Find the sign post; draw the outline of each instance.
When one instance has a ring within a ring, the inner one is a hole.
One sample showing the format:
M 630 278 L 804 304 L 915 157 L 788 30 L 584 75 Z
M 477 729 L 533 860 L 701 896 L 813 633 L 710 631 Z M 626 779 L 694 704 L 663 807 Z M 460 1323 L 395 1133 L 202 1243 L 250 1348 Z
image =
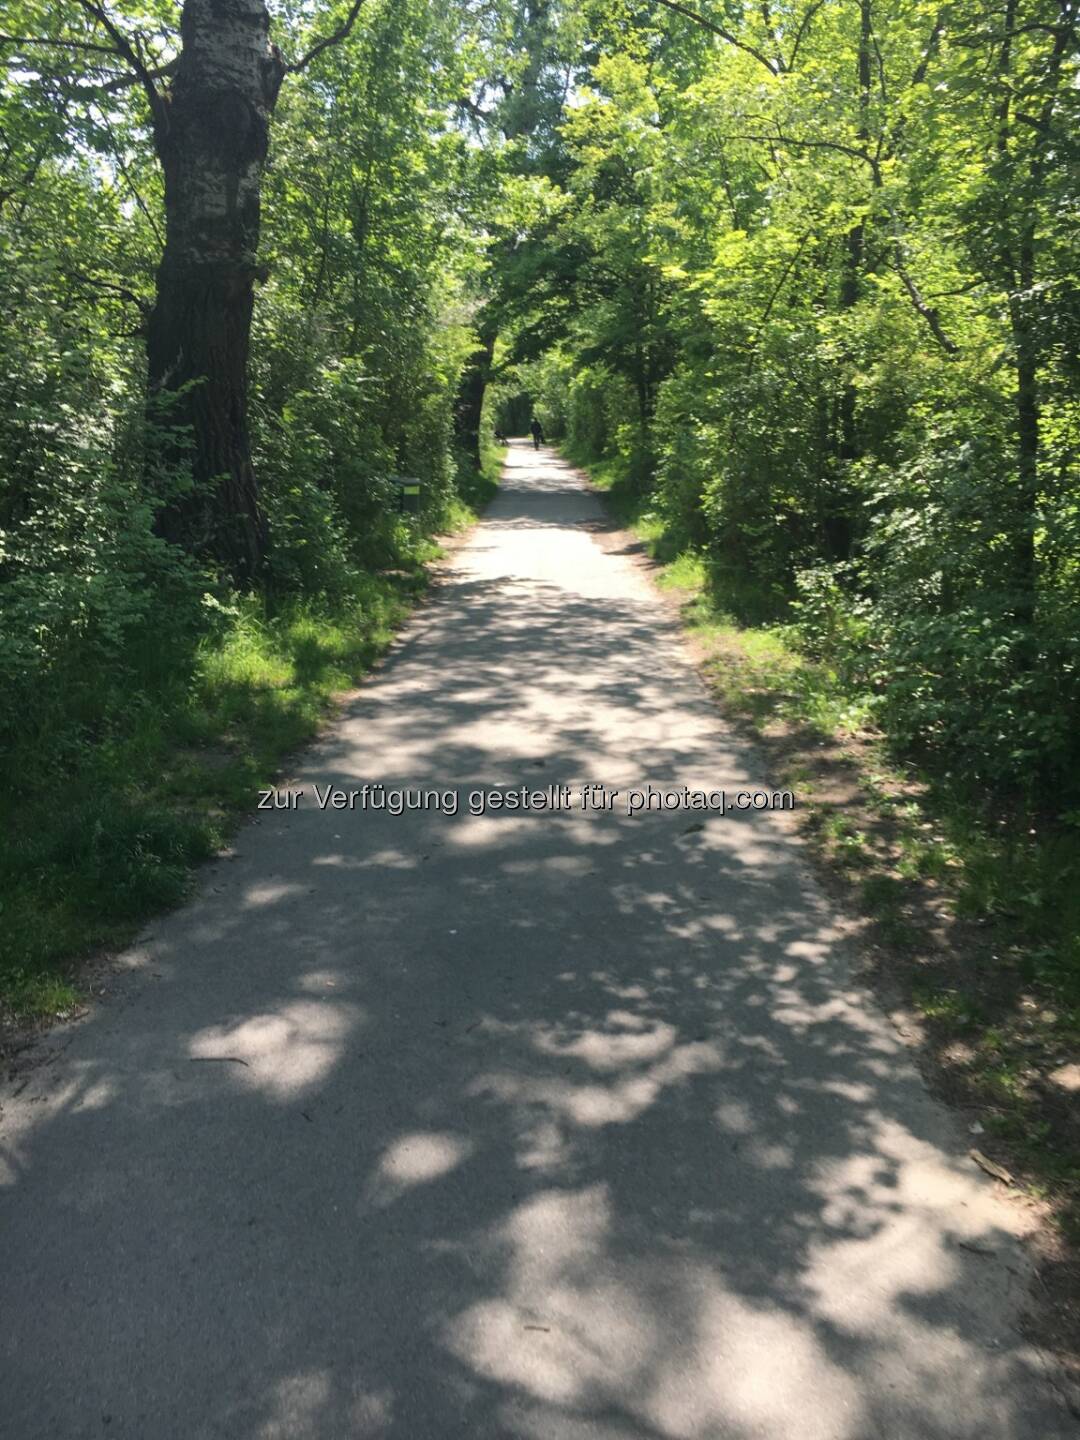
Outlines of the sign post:
M 399 512 L 403 514 L 418 514 L 420 509 L 421 485 L 419 480 L 403 476 L 398 483 Z

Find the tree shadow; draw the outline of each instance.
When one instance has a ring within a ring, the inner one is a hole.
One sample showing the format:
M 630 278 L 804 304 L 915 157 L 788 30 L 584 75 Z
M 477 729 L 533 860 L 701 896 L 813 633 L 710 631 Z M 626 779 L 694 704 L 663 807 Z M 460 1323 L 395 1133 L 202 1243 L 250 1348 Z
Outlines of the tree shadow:
M 673 626 L 631 568 L 605 557 L 576 523 L 596 502 L 515 446 L 518 470 L 396 650 L 302 765 L 300 807 L 258 816 L 230 858 L 208 868 L 199 896 L 134 951 L 114 1002 L 58 1038 L 58 1052 L 6 1111 L 0 1182 L 5 1432 L 11 1436 L 296 1437 L 535 1437 L 540 1440 L 702 1440 L 1063 1436 L 1068 1433 L 1012 1325 L 1028 1274 L 1014 1220 L 964 1158 L 948 1117 L 928 1099 L 899 1041 L 858 988 L 840 931 L 784 826 L 771 814 L 467 813 L 471 789 L 556 783 L 753 788 L 752 756 L 717 725 Z M 318 810 L 310 791 L 319 785 L 453 788 L 463 799 L 458 815 Z M 486 550 L 493 524 L 510 539 Z

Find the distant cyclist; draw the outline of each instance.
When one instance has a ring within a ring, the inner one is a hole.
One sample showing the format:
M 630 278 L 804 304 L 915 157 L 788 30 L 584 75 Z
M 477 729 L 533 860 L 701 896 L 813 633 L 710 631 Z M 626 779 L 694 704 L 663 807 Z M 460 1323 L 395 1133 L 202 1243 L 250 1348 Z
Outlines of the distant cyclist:
M 534 447 L 537 451 L 544 442 L 544 436 L 542 428 L 538 419 L 534 417 L 531 424 L 530 429 L 534 442 Z

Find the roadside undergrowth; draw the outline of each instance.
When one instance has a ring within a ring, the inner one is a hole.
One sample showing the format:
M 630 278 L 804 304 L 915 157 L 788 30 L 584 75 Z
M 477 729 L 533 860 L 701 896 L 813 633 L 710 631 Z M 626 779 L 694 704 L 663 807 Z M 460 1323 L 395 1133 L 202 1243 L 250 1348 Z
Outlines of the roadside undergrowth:
M 317 733 L 341 692 L 352 688 L 383 652 L 428 584 L 428 564 L 442 553 L 434 540 L 415 534 L 407 538 L 391 569 L 358 572 L 348 594 L 335 600 L 270 601 L 248 594 L 220 607 L 220 621 L 191 654 L 131 656 L 133 682 L 126 695 L 82 693 L 79 718 L 60 710 L 55 725 L 19 736 L 10 769 L 17 780 L 4 796 L 0 813 L 0 1043 L 20 1043 L 31 1028 L 74 1013 L 83 999 L 85 959 L 123 947 L 149 917 L 185 898 L 197 864 L 219 852 L 255 802 L 257 790 L 274 782 L 286 758 Z M 489 449 L 482 472 L 442 518 L 444 531 L 464 529 L 495 491 L 502 450 Z

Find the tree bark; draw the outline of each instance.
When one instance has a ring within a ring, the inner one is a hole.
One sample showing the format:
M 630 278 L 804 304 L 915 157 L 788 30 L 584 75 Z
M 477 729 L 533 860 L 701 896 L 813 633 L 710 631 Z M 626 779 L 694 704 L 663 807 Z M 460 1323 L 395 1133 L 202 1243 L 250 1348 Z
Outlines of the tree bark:
M 455 413 L 455 430 L 457 441 L 463 451 L 479 469 L 481 461 L 480 440 L 483 403 L 493 361 L 496 333 L 491 322 L 482 318 L 478 330 L 478 343 L 462 374 Z
M 267 529 L 250 452 L 247 369 L 260 227 L 260 195 L 272 115 L 286 67 L 269 38 L 269 14 L 263 0 L 185 0 L 181 22 L 182 48 L 173 85 L 155 113 L 155 143 L 164 172 L 166 236 L 148 334 L 148 372 L 152 421 L 174 428 L 174 439 L 164 449 L 175 458 L 188 445 L 193 487 L 166 499 L 157 517 L 158 534 L 199 556 L 217 562 L 240 583 L 257 574 L 266 551 Z

